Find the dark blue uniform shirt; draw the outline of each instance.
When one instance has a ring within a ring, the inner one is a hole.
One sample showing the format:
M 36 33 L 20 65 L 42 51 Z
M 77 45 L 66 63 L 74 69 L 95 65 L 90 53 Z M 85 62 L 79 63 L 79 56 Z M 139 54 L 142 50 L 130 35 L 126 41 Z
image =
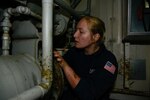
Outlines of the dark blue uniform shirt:
M 117 76 L 117 72 L 118 66 L 117 61 L 114 55 L 103 46 L 102 46 L 100 50 L 95 53 L 91 55 L 85 55 L 83 50 L 82 49 L 78 49 L 74 47 L 73 47 L 70 49 L 68 51 L 64 56 L 64 58 L 72 68 L 75 72 L 77 74 L 78 74 L 81 79 L 79 82 L 79 84 L 73 89 L 69 87 L 70 86 L 65 87 L 61 100 L 108 100 L 109 96 L 109 94 L 113 86 Z M 69 85 L 68 83 L 67 85 Z

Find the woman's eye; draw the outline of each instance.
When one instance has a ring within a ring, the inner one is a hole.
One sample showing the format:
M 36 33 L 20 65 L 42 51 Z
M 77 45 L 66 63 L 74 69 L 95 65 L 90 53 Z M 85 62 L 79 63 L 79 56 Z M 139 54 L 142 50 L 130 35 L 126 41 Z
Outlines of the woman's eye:
M 85 32 L 81 31 L 79 32 L 82 34 Z

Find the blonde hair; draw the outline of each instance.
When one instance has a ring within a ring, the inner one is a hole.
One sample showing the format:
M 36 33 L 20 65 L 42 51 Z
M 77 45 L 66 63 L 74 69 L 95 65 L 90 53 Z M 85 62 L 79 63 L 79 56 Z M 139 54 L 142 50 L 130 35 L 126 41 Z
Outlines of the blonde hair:
M 89 26 L 90 31 L 94 34 L 99 33 L 102 38 L 106 30 L 105 29 L 105 24 L 100 18 L 92 16 L 85 16 L 80 19 L 82 20 L 86 20 Z

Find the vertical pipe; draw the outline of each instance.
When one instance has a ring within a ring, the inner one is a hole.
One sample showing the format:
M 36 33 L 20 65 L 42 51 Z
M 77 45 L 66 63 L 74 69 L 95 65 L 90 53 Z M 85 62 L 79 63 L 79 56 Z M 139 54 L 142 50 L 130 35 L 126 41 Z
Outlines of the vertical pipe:
M 2 54 L 5 55 L 9 55 L 9 51 L 10 47 L 9 48 L 10 44 L 10 39 L 9 32 L 11 25 L 9 18 L 11 17 L 10 14 L 7 13 L 7 10 L 5 10 L 3 15 L 4 17 L 4 19 L 2 23 L 1 24 L 2 28 L 3 27 L 4 34 L 3 32 L 2 41 Z
M 125 90 L 125 67 L 126 63 L 125 65 L 126 59 L 126 58 L 125 54 L 126 56 L 125 51 L 125 43 L 123 43 L 123 51 L 124 49 L 123 53 L 124 51 L 123 60 L 123 87 Z
M 123 8 L 122 10 L 123 5 L 122 1 L 123 2 L 122 0 L 117 0 L 118 6 L 118 10 L 117 15 L 118 13 L 117 17 L 118 19 L 118 24 L 119 24 L 117 28 L 117 33 L 118 31 L 117 38 L 117 42 L 118 44 L 121 43 L 122 37 L 122 17 L 123 13 L 122 15 L 123 11 Z
M 42 9 L 43 7 L 42 12 L 42 34 L 43 32 L 42 39 L 42 61 L 43 71 L 43 75 L 48 74 L 48 76 L 44 76 L 42 80 L 44 82 L 45 82 L 49 81 L 48 85 L 51 86 L 52 80 L 52 38 L 53 26 L 52 28 L 53 20 L 53 0 L 42 0 Z M 51 79 L 48 79 L 49 78 Z
M 8 33 L 3 33 L 2 40 L 2 55 L 9 55 L 10 43 L 10 37 Z

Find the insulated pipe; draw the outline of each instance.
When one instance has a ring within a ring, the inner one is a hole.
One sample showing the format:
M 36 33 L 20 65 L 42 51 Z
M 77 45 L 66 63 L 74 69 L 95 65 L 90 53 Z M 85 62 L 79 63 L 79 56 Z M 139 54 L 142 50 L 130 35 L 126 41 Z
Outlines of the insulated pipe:
M 42 12 L 42 34 L 43 32 L 42 39 L 42 66 L 43 70 L 42 73 L 43 77 L 42 79 L 43 83 L 47 83 L 45 84 L 41 84 L 41 86 L 47 89 L 49 89 L 50 88 L 52 84 L 52 79 L 53 81 L 52 77 L 53 73 L 52 72 L 53 68 L 52 70 L 52 56 L 53 58 L 52 54 L 53 56 L 52 51 L 52 40 L 53 34 L 52 36 L 53 28 L 53 0 L 42 0 L 42 9 L 43 7 Z
M 52 29 L 53 25 L 52 27 L 53 23 L 53 3 L 52 1 L 54 0 L 42 0 L 43 11 L 42 12 L 43 17 L 42 20 L 42 30 L 43 36 L 42 34 L 42 39 L 43 53 L 42 51 L 43 57 L 43 65 L 47 65 L 46 69 L 48 67 L 50 67 L 52 66 L 52 61 L 51 63 L 52 59 L 52 37 L 53 27 Z
M 7 100 L 35 100 L 44 95 L 47 90 L 46 90 L 40 86 L 36 86 L 32 88 L 31 89 L 26 91 L 19 95 L 13 98 Z

